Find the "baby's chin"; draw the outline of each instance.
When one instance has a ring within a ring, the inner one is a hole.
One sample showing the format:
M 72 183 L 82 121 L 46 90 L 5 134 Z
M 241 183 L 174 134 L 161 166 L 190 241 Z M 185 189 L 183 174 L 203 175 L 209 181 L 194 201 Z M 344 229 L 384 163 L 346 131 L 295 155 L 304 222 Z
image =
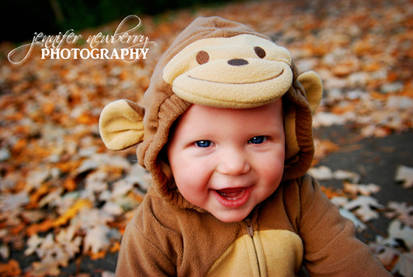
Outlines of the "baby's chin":
M 250 214 L 251 210 L 249 209 L 247 210 L 241 210 L 223 211 L 215 212 L 211 211 L 207 211 L 210 213 L 216 218 L 220 221 L 225 223 L 229 223 L 240 222 L 244 220 Z

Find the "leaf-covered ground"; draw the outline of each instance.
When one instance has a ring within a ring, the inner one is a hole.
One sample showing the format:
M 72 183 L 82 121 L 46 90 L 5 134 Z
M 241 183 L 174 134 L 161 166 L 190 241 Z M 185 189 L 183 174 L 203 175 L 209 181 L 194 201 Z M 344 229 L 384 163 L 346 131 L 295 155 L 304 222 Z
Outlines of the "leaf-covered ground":
M 99 138 L 97 124 L 100 111 L 109 102 L 123 97 L 138 102 L 148 85 L 150 76 L 157 59 L 179 32 L 197 16 L 217 15 L 245 23 L 270 36 L 279 44 L 290 50 L 300 71 L 312 69 L 321 74 L 325 87 L 323 102 L 314 119 L 317 151 L 312 174 L 320 180 L 328 197 L 357 225 L 359 237 L 368 244 L 384 265 L 396 275 L 413 276 L 413 86 L 412 74 L 413 62 L 413 2 L 405 0 L 326 1 L 294 1 L 245 2 L 212 8 L 201 8 L 168 13 L 154 17 L 141 16 L 143 27 L 141 31 L 157 44 L 151 47 L 146 60 L 133 63 L 103 60 L 40 60 L 40 49 L 35 49 L 30 60 L 19 66 L 11 65 L 6 58 L 13 45 L 6 43 L 1 44 L 0 98 L 0 276 L 43 276 L 48 275 L 113 276 L 120 239 L 125 226 L 143 197 L 149 182 L 148 174 L 136 165 L 135 149 L 119 152 L 111 152 L 105 149 Z M 83 31 L 84 35 L 100 32 L 113 32 L 119 22 L 96 29 Z

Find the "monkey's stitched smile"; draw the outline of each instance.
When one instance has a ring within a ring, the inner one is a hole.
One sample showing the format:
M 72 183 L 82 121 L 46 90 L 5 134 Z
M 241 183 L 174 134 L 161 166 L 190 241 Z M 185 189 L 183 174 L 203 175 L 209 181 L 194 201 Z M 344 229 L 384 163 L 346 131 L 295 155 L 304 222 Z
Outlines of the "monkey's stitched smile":
M 190 75 L 187 76 L 190 78 L 199 81 L 203 81 L 207 82 L 223 84 L 253 84 L 267 81 L 278 78 L 280 76 L 284 73 L 284 69 L 282 69 L 281 72 L 275 75 L 265 79 L 253 82 L 241 82 L 237 83 L 233 82 L 228 82 L 214 81 L 202 79 L 197 78 Z

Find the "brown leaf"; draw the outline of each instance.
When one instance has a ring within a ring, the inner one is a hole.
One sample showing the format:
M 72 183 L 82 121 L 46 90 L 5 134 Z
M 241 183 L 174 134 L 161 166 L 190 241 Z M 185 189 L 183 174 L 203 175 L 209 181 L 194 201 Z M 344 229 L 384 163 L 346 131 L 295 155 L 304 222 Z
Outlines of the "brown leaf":
M 42 109 L 43 113 L 49 116 L 52 115 L 55 109 L 55 107 L 54 103 L 50 102 L 48 102 L 43 104 Z
M 72 191 L 76 189 L 77 187 L 76 183 L 73 178 L 67 178 L 63 184 L 64 188 L 69 191 Z
M 335 114 L 340 115 L 345 114 L 345 113 L 354 111 L 357 105 L 357 103 L 348 103 L 347 105 L 343 106 L 336 106 L 331 109 L 331 112 Z
M 93 116 L 87 113 L 83 113 L 78 117 L 76 119 L 79 124 L 82 124 L 89 125 L 96 124 L 98 122 L 98 118 L 97 116 Z
M 66 172 L 68 173 L 73 172 L 79 167 L 82 162 L 81 160 L 71 160 L 64 162 L 60 162 L 55 165 L 55 166 L 63 172 L 66 173 Z
M 18 276 L 21 274 L 21 270 L 19 264 L 16 260 L 13 259 L 8 262 L 9 263 L 1 264 L 0 265 L 0 275 L 3 276 Z
M 30 205 L 29 203 L 30 208 L 36 208 L 41 197 L 48 193 L 50 190 L 50 186 L 48 183 L 44 183 L 33 193 L 31 194 L 30 199 Z
M 85 199 L 78 199 L 80 200 L 76 201 L 74 205 L 69 209 L 52 224 L 56 227 L 57 226 L 59 226 L 65 224 L 78 213 L 81 209 L 85 208 L 89 208 L 93 206 L 91 202 L 89 200 Z
M 34 224 L 28 227 L 26 231 L 27 236 L 31 236 L 39 232 L 43 232 L 47 231 L 53 227 L 55 226 L 54 223 L 55 222 L 51 219 L 47 219 L 42 222 L 38 224 Z
M 337 190 L 334 189 L 329 187 L 321 186 L 321 189 L 326 196 L 330 199 L 333 199 L 331 198 L 336 197 L 343 196 L 343 193 L 341 191 Z

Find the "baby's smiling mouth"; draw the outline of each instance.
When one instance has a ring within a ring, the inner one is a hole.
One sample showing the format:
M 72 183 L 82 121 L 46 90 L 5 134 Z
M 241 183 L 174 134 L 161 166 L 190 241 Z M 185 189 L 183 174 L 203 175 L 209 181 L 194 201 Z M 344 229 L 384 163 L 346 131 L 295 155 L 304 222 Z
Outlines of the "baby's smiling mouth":
M 238 187 L 222 189 L 218 190 L 214 190 L 216 196 L 219 203 L 228 208 L 238 208 L 244 205 L 248 200 L 250 196 L 252 188 L 252 186 L 248 186 L 250 187 Z
M 216 190 L 219 195 L 229 200 L 236 200 L 242 197 L 242 195 L 246 188 L 239 187 L 241 188 L 229 188 L 220 190 Z

